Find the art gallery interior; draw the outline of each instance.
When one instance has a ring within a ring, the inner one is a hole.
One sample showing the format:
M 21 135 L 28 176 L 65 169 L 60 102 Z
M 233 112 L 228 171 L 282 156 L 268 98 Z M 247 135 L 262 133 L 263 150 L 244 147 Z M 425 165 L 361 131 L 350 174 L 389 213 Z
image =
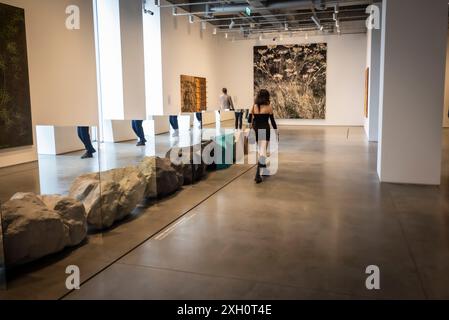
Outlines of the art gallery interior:
M 180 0 L 0 0 L 0 299 L 257 299 L 449 299 L 449 91 L 448 2 L 441 0 L 242 0 L 220 1 Z M 251 116 L 258 91 L 268 89 L 278 128 L 271 135 L 269 163 L 261 183 L 255 183 L 256 143 L 251 137 Z M 378 266 L 381 288 L 367 288 L 367 267 Z M 223 87 L 233 102 L 233 108 L 222 108 Z M 243 120 L 243 128 L 234 125 L 239 113 Z M 173 155 L 184 159 L 182 163 L 173 162 Z M 211 154 L 212 163 L 202 159 Z

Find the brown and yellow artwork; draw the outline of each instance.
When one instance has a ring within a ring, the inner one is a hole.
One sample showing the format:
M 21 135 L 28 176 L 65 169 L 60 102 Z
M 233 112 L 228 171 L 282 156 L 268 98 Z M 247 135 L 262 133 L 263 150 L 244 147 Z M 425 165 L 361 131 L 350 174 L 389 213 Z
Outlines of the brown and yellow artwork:
M 365 118 L 368 118 L 369 116 L 369 83 L 370 69 L 368 68 L 366 68 L 365 73 L 365 99 L 364 104 Z
M 205 78 L 183 75 L 181 75 L 181 108 L 183 113 L 199 112 L 207 110 L 207 101 L 206 80 Z
M 3 4 L 0 3 L 0 149 L 10 148 L 31 145 L 33 144 L 30 95 L 26 40 L 25 17 L 23 9 Z
M 326 83 L 327 61 L 327 44 L 323 43 L 316 43 L 314 44 L 307 44 L 258 46 L 254 47 L 254 88 L 256 93 L 261 89 L 267 89 L 270 93 L 273 101 L 271 101 L 276 117 L 282 119 L 325 119 L 326 115 Z

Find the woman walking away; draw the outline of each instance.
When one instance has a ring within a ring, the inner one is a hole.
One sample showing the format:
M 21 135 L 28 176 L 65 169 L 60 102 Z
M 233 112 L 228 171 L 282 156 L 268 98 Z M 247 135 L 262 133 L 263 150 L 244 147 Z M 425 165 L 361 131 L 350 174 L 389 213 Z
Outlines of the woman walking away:
M 262 89 L 258 94 L 254 105 L 250 113 L 249 120 L 255 133 L 258 150 L 258 162 L 255 180 L 258 184 L 263 181 L 260 172 L 260 168 L 266 168 L 266 164 L 268 144 L 271 138 L 269 119 L 274 130 L 277 130 L 277 125 L 273 114 L 273 110 L 270 101 L 270 93 L 266 90 Z

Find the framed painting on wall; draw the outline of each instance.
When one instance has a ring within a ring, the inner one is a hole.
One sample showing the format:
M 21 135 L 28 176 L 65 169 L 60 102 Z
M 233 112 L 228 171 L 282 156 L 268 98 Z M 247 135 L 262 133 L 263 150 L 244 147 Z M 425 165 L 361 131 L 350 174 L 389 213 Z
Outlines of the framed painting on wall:
M 181 108 L 183 113 L 198 112 L 205 111 L 207 108 L 207 83 L 205 78 L 183 75 L 181 75 Z
M 282 119 L 325 119 L 326 115 L 326 92 L 327 70 L 327 43 L 313 43 L 315 44 L 258 46 L 254 47 L 254 88 L 256 93 L 261 89 L 265 89 L 269 91 L 272 97 L 272 104 L 274 111 L 276 117 Z
M 30 94 L 27 53 L 25 19 L 25 14 L 23 9 L 3 4 L 0 3 L 0 149 L 32 145 L 33 141 Z

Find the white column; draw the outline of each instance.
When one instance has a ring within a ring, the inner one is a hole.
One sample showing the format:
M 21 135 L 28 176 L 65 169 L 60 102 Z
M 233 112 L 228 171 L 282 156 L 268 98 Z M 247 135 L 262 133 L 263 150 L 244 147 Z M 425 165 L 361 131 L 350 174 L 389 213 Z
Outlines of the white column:
M 377 142 L 379 134 L 379 97 L 380 75 L 381 38 L 381 29 L 372 29 L 368 31 L 368 39 L 369 43 L 368 48 L 368 57 L 369 77 L 369 87 L 368 110 L 368 117 L 366 127 L 366 131 L 369 142 Z M 373 4 L 378 7 L 380 12 L 382 12 L 382 3 Z
M 124 120 L 142 120 L 146 119 L 145 82 L 144 36 L 143 23 L 143 11 L 142 0 L 120 0 L 120 24 L 121 38 L 123 86 Z
M 442 135 L 442 117 L 444 98 L 445 65 L 448 22 L 447 18 L 448 2 L 444 0 L 385 0 L 382 27 L 380 90 L 380 127 L 378 162 L 378 173 L 381 181 L 388 182 L 439 185 L 441 172 Z

